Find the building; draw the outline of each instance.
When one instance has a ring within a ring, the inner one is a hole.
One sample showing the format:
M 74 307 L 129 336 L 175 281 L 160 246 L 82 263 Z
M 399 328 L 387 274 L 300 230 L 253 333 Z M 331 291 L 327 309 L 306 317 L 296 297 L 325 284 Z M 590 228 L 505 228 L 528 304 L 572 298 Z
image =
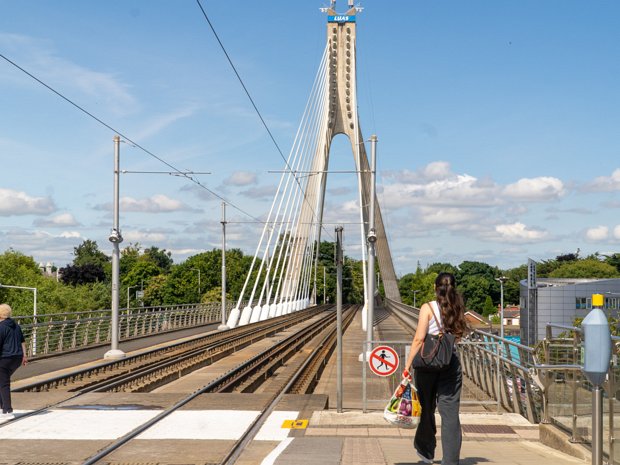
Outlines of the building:
M 506 305 L 503 312 L 503 322 L 504 326 L 520 326 L 520 307 L 517 305 Z M 500 314 L 501 309 L 498 305 L 498 314 Z
M 545 338 L 547 323 L 569 326 L 573 326 L 575 318 L 584 318 L 592 308 L 591 301 L 592 294 L 605 294 L 605 304 L 604 309 L 610 317 L 618 317 L 620 310 L 620 279 L 598 279 L 538 278 L 533 286 L 528 289 L 528 281 L 523 279 L 520 283 L 520 336 L 522 344 L 533 346 L 539 341 Z M 559 334 L 563 330 L 557 329 L 553 331 L 553 335 Z
M 476 312 L 472 310 L 467 310 L 465 313 L 465 318 L 467 322 L 469 327 L 476 329 L 488 330 L 491 328 L 491 324 L 489 320 L 483 316 Z

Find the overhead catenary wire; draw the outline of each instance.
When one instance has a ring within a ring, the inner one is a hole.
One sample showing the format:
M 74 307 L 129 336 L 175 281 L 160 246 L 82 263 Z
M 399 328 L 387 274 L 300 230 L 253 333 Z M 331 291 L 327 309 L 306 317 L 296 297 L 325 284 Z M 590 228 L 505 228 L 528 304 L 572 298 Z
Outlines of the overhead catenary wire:
M 154 153 L 133 140 L 122 131 L 118 130 L 66 96 L 52 87 L 36 76 L 0 52 L 0 57 L 13 66 L 46 88 L 71 105 L 100 124 L 121 137 L 134 146 L 165 165 L 174 171 L 176 176 L 183 177 L 187 179 L 226 203 L 236 210 L 262 224 L 264 222 L 257 218 L 232 202 L 228 200 L 203 184 L 197 179 L 189 175 L 191 172 L 181 170 Z
M 250 101 L 262 124 L 266 130 L 276 149 L 286 166 L 290 169 L 289 161 L 288 161 L 276 140 L 273 134 L 262 115 L 243 80 L 241 77 L 225 47 L 214 27 L 200 0 L 196 0 L 197 3 L 204 17 L 222 50 L 233 71 L 244 91 Z M 295 180 L 300 190 L 305 193 L 296 175 Z M 329 234 L 329 233 L 326 229 L 326 233 Z

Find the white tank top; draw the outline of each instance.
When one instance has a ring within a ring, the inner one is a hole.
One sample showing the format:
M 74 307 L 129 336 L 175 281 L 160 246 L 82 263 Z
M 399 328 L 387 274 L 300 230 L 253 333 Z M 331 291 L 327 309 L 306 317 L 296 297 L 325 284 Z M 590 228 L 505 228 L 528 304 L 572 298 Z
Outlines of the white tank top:
M 435 315 L 436 319 L 432 317 L 429 322 L 428 330 L 427 332 L 432 335 L 436 335 L 440 333 L 440 329 L 437 324 L 437 321 L 443 324 L 441 318 L 441 312 L 436 301 L 429 302 L 431 309 Z

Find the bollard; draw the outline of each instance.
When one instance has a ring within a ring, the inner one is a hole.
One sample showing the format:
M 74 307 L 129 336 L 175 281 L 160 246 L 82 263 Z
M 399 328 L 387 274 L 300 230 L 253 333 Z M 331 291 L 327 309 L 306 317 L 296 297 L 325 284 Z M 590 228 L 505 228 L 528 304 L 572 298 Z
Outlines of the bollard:
M 585 375 L 594 386 L 592 394 L 592 465 L 602 465 L 603 441 L 603 404 L 602 387 L 608 372 L 611 359 L 611 336 L 607 318 L 602 309 L 604 302 L 604 296 L 600 294 L 592 294 L 592 301 L 593 308 L 583 321 L 582 326 L 584 338 L 584 356 L 583 371 Z

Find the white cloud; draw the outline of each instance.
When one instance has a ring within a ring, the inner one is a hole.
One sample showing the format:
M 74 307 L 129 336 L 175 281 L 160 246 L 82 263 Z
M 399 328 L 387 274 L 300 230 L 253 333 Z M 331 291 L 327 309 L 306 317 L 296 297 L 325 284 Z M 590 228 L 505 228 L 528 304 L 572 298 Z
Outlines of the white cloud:
M 0 216 L 35 215 L 46 215 L 51 213 L 57 209 L 52 199 L 43 197 L 34 197 L 30 196 L 24 192 L 4 188 L 0 188 Z
M 593 241 L 597 241 L 606 240 L 609 235 L 609 228 L 605 226 L 597 226 L 599 227 L 589 228 L 586 232 L 586 239 Z M 615 235 L 615 230 L 614 233 Z
M 229 177 L 223 183 L 238 186 L 245 186 L 255 184 L 257 183 L 257 177 L 256 173 L 245 171 L 236 171 Z
M 119 202 L 121 212 L 164 213 L 180 211 L 192 211 L 193 209 L 184 203 L 180 201 L 170 198 L 162 194 L 158 194 L 144 199 L 137 199 L 130 197 L 122 197 Z M 102 210 L 111 210 L 111 203 L 107 203 L 105 204 L 99 205 L 95 208 Z
M 430 180 L 439 179 L 443 179 L 451 175 L 451 168 L 449 162 L 440 161 L 435 162 L 430 162 L 427 166 L 423 168 L 422 172 L 425 178 Z
M 512 184 L 507 185 L 504 189 L 503 193 L 507 196 L 515 200 L 524 201 L 543 201 L 556 200 L 565 194 L 564 186 L 561 180 L 553 177 L 537 177 L 535 178 L 523 178 Z
M 57 227 L 78 226 L 79 224 L 75 219 L 72 214 L 68 213 L 63 213 L 50 218 L 39 218 L 34 221 L 35 226 L 44 227 Z
M 434 226 L 457 225 L 464 225 L 469 223 L 477 217 L 474 212 L 470 210 L 459 208 L 444 208 L 422 207 L 419 210 L 421 214 L 420 221 L 425 224 Z
M 494 183 L 480 181 L 476 178 L 467 174 L 461 175 L 451 175 L 445 178 L 433 180 L 429 182 L 422 181 L 418 182 L 388 184 L 384 186 L 383 197 L 388 208 L 396 208 L 409 205 L 468 206 L 491 206 L 499 204 L 498 189 Z
M 614 227 L 613 232 L 613 237 L 618 240 L 620 240 L 620 225 L 618 225 Z
M 496 225 L 495 230 L 499 236 L 500 240 L 510 242 L 534 242 L 546 239 L 548 235 L 546 231 L 528 228 L 523 223 L 518 222 L 511 224 L 502 224 Z
M 81 238 L 81 234 L 79 232 L 75 231 L 63 231 L 59 236 L 59 237 L 64 238 Z
M 272 185 L 268 185 L 264 186 L 259 186 L 250 188 L 240 192 L 241 195 L 254 199 L 273 199 L 277 190 L 276 186 Z
M 123 237 L 125 241 L 130 242 L 137 243 L 135 242 L 144 243 L 163 242 L 169 237 L 165 234 L 160 232 L 138 231 L 129 231 L 127 232 L 123 232 Z
M 589 192 L 607 192 L 616 191 L 620 190 L 620 168 L 614 170 L 610 176 L 601 176 L 596 178 L 591 182 L 584 186 L 584 191 Z

